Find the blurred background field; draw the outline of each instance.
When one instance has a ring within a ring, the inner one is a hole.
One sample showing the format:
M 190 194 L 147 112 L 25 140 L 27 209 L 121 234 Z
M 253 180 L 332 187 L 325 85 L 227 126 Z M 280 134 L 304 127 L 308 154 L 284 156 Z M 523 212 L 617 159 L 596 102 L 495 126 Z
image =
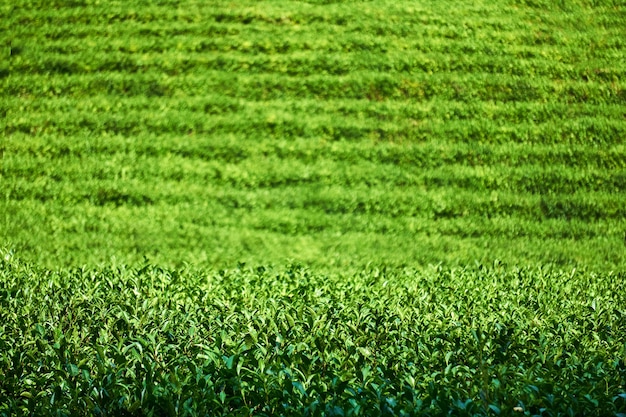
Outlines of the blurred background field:
M 49 267 L 141 262 L 145 257 L 162 266 L 231 267 L 242 261 L 250 265 L 298 262 L 319 269 L 361 268 L 366 264 L 419 267 L 430 263 L 454 266 L 501 260 L 508 265 L 551 264 L 562 268 L 623 269 L 626 264 L 626 24 L 626 9 L 618 1 L 441 1 L 433 2 L 371 1 L 240 1 L 60 1 L 0 1 L 0 239 L 24 259 Z

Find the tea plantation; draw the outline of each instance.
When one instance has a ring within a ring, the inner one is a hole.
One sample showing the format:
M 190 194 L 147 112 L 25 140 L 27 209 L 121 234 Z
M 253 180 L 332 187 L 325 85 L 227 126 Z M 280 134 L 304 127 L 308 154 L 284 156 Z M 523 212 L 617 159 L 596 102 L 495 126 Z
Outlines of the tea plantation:
M 622 0 L 306 0 L 109 0 L 0 0 L 0 416 L 29 415 L 313 415 L 451 415 L 626 416 L 626 92 L 626 3 Z
M 626 292 L 622 289 L 626 275 L 505 268 L 497 263 L 489 268 L 455 269 L 432 267 L 421 271 L 369 268 L 356 275 L 320 275 L 294 264 L 283 268 L 240 268 L 212 273 L 187 269 L 172 271 L 145 265 L 136 268 L 116 267 L 72 269 L 53 272 L 19 262 L 6 253 L 0 268 L 0 415 L 330 415 L 400 416 L 483 415 L 568 415 L 607 416 L 622 415 L 626 410 Z

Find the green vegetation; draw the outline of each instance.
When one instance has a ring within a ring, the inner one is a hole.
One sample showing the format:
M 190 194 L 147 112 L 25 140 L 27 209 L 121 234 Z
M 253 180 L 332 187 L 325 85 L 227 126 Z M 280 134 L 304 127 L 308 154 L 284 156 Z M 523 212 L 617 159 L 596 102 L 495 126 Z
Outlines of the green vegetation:
M 608 416 L 626 412 L 626 295 L 623 289 L 624 274 L 562 273 L 547 270 L 505 269 L 496 264 L 489 268 L 455 269 L 432 268 L 424 271 L 367 269 L 355 276 L 323 276 L 294 265 L 283 269 L 239 269 L 210 274 L 189 270 L 165 270 L 146 265 L 136 269 L 117 267 L 49 272 L 9 259 L 0 263 L 0 399 L 0 415 L 69 415 L 261 415 L 394 416 L 411 415 L 567 415 Z
M 359 0 L 154 0 L 0 0 L 0 248 L 5 247 L 0 264 L 0 415 L 449 415 L 626 416 L 626 316 L 623 286 L 626 263 L 626 5 L 623 0 Z
M 604 271 L 621 269 L 625 266 L 626 112 L 626 11 L 621 1 L 561 1 L 558 5 L 536 1 L 458 2 L 346 1 L 342 2 L 246 1 L 234 5 L 221 1 L 56 1 L 3 2 L 0 8 L 4 54 L 0 93 L 0 156 L 0 235 L 23 258 L 49 267 L 106 264 L 113 259 L 134 265 L 145 257 L 164 267 L 181 267 L 186 261 L 198 266 L 227 268 L 239 262 L 260 265 L 300 262 L 322 270 L 359 269 L 368 263 L 415 267 L 442 262 L 447 265 L 488 264 L 498 259 L 512 265 L 552 264 L 569 269 L 578 265 Z

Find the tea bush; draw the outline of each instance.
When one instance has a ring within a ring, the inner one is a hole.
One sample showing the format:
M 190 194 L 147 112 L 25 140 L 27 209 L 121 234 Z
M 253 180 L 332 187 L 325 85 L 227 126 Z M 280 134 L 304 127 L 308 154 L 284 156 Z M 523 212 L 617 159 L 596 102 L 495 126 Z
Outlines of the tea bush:
M 517 415 L 616 415 L 626 412 L 626 298 L 621 288 L 624 275 L 507 267 L 501 264 L 459 269 L 431 267 L 421 271 L 371 268 L 353 276 L 316 274 L 298 264 L 282 268 L 245 268 L 217 271 L 185 269 L 169 270 L 146 264 L 135 269 L 122 266 L 56 270 L 42 269 L 8 257 L 0 263 L 1 348 L 0 353 L 0 415 Z
M 146 256 L 162 267 L 178 268 L 188 261 L 200 267 L 228 268 L 240 261 L 263 265 L 298 261 L 318 270 L 360 270 L 368 264 L 419 267 L 430 263 L 457 266 L 501 260 L 522 266 L 553 264 L 562 268 L 587 267 L 604 272 L 624 269 L 624 195 L 626 88 L 624 5 L 610 1 L 511 1 L 409 2 L 380 0 L 360 2 L 243 1 L 235 9 L 221 1 L 100 2 L 96 1 L 0 2 L 0 41 L 5 58 L 0 66 L 0 239 L 27 260 L 49 267 L 103 264 L 114 258 L 135 265 Z

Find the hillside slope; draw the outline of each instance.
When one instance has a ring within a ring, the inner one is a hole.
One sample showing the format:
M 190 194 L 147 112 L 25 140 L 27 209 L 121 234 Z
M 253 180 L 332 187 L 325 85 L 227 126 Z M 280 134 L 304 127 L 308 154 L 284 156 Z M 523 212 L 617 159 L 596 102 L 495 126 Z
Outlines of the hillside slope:
M 500 260 L 512 265 L 554 264 L 559 267 L 586 266 L 601 270 L 620 270 L 626 265 L 626 151 L 626 7 L 619 1 L 513 1 L 239 1 L 106 1 L 0 1 L 0 40 L 5 58 L 0 65 L 0 241 L 13 247 L 21 257 L 49 267 L 109 263 L 112 259 L 135 264 L 146 256 L 162 266 L 179 266 L 188 261 L 198 266 L 231 267 L 240 261 L 252 264 L 282 264 L 291 260 L 331 271 L 371 263 L 395 266 L 462 265 Z

